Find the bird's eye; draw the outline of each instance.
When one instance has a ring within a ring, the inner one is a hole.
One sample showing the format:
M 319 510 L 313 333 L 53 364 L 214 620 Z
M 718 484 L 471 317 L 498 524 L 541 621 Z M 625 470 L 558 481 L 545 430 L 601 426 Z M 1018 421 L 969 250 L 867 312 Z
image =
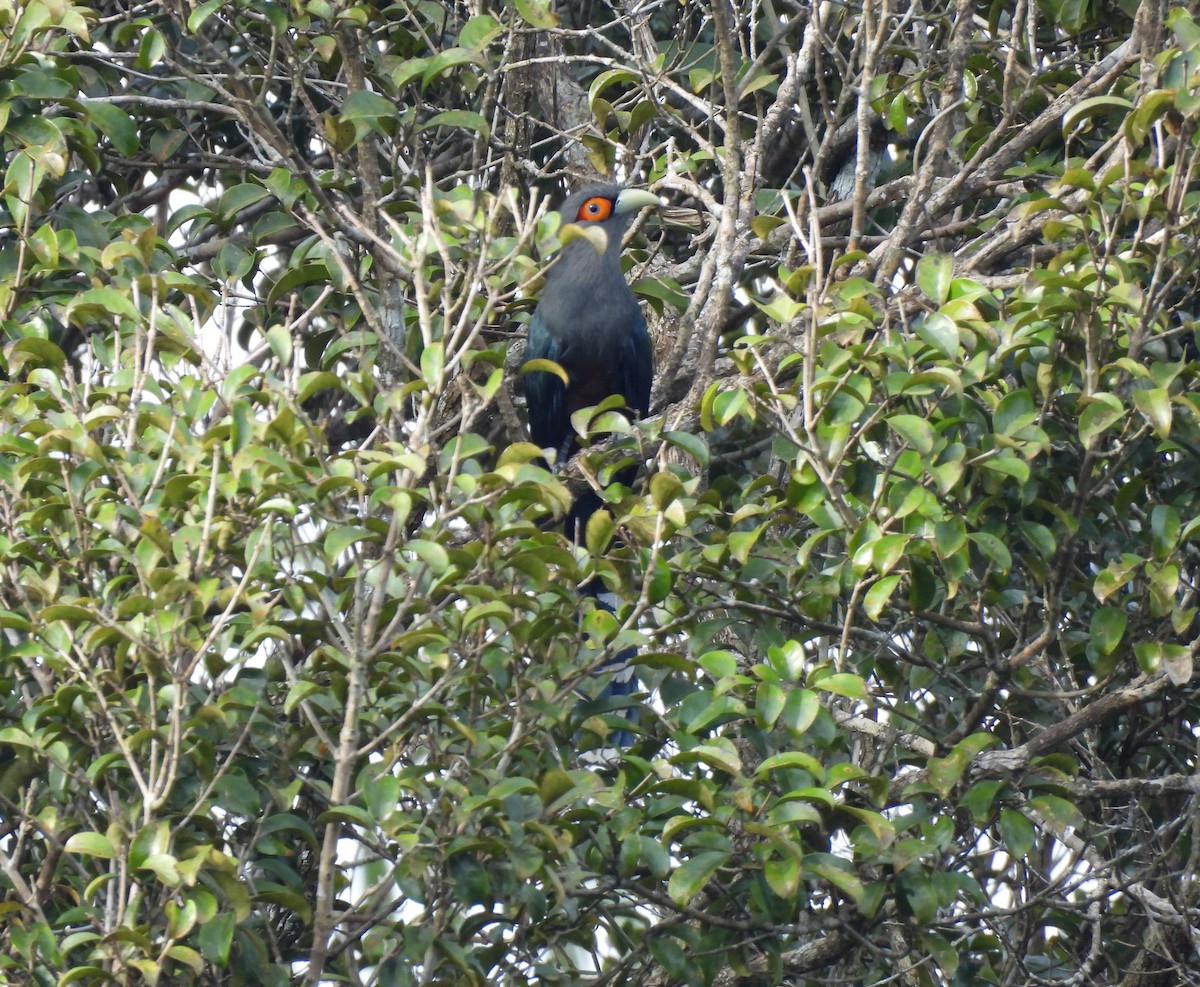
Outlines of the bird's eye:
M 576 217 L 577 221 L 602 221 L 607 219 L 611 216 L 613 207 L 611 200 L 603 197 L 593 197 L 583 203 Z

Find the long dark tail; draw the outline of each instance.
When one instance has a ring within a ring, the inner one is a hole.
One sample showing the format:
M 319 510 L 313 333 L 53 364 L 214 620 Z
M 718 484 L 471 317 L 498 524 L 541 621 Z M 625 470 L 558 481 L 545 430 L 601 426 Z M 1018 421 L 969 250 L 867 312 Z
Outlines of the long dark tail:
M 637 707 L 627 702 L 626 697 L 633 695 L 640 686 L 632 663 L 638 654 L 636 648 L 629 647 L 616 654 L 601 667 L 599 674 L 608 677 L 604 686 L 588 704 L 595 704 L 599 713 L 610 711 L 615 712 L 631 722 L 636 722 L 638 715 Z M 585 585 L 584 592 L 595 600 L 598 606 L 614 614 L 619 600 L 605 588 L 598 578 Z M 608 739 L 614 747 L 627 748 L 633 744 L 635 737 L 631 731 L 618 729 L 610 733 Z
M 598 493 L 593 490 L 587 490 L 576 497 L 564 525 L 565 532 L 569 541 L 581 545 L 585 544 L 585 535 L 587 523 L 594 512 L 604 505 Z
M 587 700 L 588 705 L 597 705 L 597 711 L 602 713 L 610 709 L 619 709 L 622 716 L 632 721 L 637 719 L 637 710 L 622 701 L 636 692 L 639 686 L 632 664 L 637 654 L 636 648 L 630 647 L 619 652 L 600 669 L 600 674 L 609 677 L 602 690 Z M 583 544 L 587 521 L 603 503 L 597 492 L 588 490 L 576 498 L 565 524 L 566 533 L 571 540 Z M 600 579 L 594 579 L 582 588 L 584 594 L 593 598 L 598 606 L 615 615 L 620 600 L 605 588 Z M 632 732 L 625 730 L 615 730 L 609 736 L 612 745 L 623 749 L 631 746 L 635 738 Z

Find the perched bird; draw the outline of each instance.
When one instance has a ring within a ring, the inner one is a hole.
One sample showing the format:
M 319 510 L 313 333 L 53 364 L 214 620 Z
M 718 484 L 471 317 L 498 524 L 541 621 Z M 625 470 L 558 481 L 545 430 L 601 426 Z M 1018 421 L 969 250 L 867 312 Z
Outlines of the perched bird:
M 547 272 L 540 300 L 531 318 L 525 355 L 527 360 L 543 359 L 555 362 L 566 373 L 566 381 L 552 372 L 533 370 L 526 375 L 525 386 L 531 435 L 538 447 L 555 449 L 559 463 L 566 462 L 579 445 L 570 418 L 578 409 L 596 405 L 611 395 L 619 395 L 634 416 L 648 412 L 653 373 L 652 349 L 644 318 L 619 264 L 623 235 L 634 217 L 645 208 L 658 205 L 658 198 L 647 191 L 615 185 L 593 185 L 569 195 L 559 209 L 563 224 L 575 223 L 587 234 L 566 242 Z M 566 522 L 566 533 L 571 540 L 582 541 L 588 518 L 602 505 L 599 495 L 590 490 L 577 497 Z M 631 668 L 617 669 L 599 699 L 628 695 L 635 689 Z M 615 601 L 596 579 L 583 589 L 608 611 L 615 612 Z M 626 666 L 634 655 L 631 649 L 614 656 L 611 667 Z M 624 730 L 612 738 L 619 746 L 628 746 L 633 738 Z M 625 484 L 633 482 L 636 466 L 616 477 Z
M 659 203 L 653 193 L 611 185 L 594 185 L 569 195 L 559 210 L 564 224 L 573 223 L 602 236 L 575 238 L 564 245 L 547 272 L 541 297 L 530 321 L 525 359 L 546 359 L 558 364 L 568 377 L 565 383 L 557 374 L 536 370 L 526 374 L 525 385 L 531 435 L 537 446 L 555 449 L 559 462 L 565 462 L 578 447 L 570 416 L 582 408 L 593 406 L 611 395 L 620 395 L 634 414 L 644 414 L 648 409 L 653 373 L 651 342 L 639 306 L 622 273 L 620 259 L 623 234 L 638 211 Z M 580 525 L 599 505 L 599 499 L 584 495 L 568 520 L 567 535 L 582 540 Z

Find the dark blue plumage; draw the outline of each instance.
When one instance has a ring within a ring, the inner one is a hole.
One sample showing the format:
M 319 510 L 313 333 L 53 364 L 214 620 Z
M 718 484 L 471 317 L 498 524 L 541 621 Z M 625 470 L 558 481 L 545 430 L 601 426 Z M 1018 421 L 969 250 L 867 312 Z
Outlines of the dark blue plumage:
M 620 394 L 635 413 L 647 413 L 653 374 L 651 342 L 636 299 L 625 280 L 620 264 L 621 239 L 633 217 L 642 209 L 658 202 L 651 193 L 612 185 L 590 186 L 568 197 L 559 211 L 564 223 L 574 223 L 603 231 L 606 249 L 601 252 L 590 238 L 581 237 L 566 243 L 547 272 L 542 295 L 530 321 L 526 359 L 547 359 L 560 365 L 569 377 L 567 385 L 555 374 L 537 370 L 525 376 L 531 435 L 536 445 L 555 449 L 563 460 L 577 447 L 569 416 L 579 409 L 597 404 L 609 395 Z M 591 218 L 591 209 L 604 218 Z
M 585 236 L 566 242 L 548 271 L 540 300 L 531 318 L 525 355 L 527 360 L 544 359 L 558 364 L 568 376 L 565 383 L 557 374 L 533 370 L 525 376 L 525 386 L 531 435 L 538 446 L 555 450 L 559 463 L 565 463 L 579 446 L 570 418 L 579 409 L 596 405 L 611 395 L 620 395 L 634 416 L 648 412 L 653 373 L 652 348 L 643 315 L 621 269 L 620 258 L 623 235 L 637 212 L 658 202 L 650 192 L 613 185 L 594 185 L 568 196 L 559 211 L 564 224 L 571 223 L 604 233 L 598 243 Z M 636 654 L 631 648 L 615 656 L 605 671 L 613 676 L 598 699 L 630 695 L 637 686 L 628 664 Z M 566 523 L 567 536 L 582 542 L 587 520 L 602 503 L 597 493 L 589 490 L 576 499 Z M 583 589 L 604 608 L 614 613 L 614 599 L 595 581 Z M 633 737 L 620 730 L 611 739 L 620 746 L 628 746 Z M 633 483 L 636 467 L 617 476 L 622 483 Z

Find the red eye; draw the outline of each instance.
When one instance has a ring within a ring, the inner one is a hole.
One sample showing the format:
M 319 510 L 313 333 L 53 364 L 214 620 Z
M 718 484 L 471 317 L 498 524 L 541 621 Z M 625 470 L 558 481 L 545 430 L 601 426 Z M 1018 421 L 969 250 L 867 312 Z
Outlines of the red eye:
M 602 197 L 593 197 L 584 202 L 577 215 L 576 221 L 603 221 L 612 216 L 613 204 L 610 199 Z

